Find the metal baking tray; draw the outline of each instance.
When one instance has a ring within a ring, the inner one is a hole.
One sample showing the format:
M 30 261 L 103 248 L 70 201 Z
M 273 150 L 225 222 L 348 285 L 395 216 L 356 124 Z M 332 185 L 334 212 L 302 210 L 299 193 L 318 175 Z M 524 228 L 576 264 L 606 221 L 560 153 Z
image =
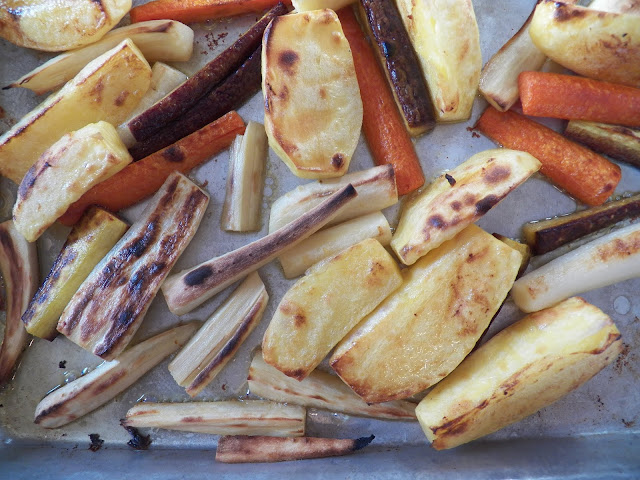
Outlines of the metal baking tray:
M 99 359 L 60 336 L 53 343 L 35 338 L 24 354 L 15 378 L 0 394 L 0 479 L 40 478 L 133 478 L 145 473 L 151 478 L 230 478 L 241 474 L 256 478 L 277 478 L 281 476 L 336 476 L 344 478 L 640 478 L 640 278 L 585 294 L 585 298 L 609 314 L 620 329 L 626 346 L 621 357 L 585 385 L 533 416 L 473 443 L 442 453 L 431 449 L 417 423 L 381 421 L 312 410 L 308 411 L 307 434 L 346 438 L 373 434 L 377 436 L 371 447 L 347 457 L 277 464 L 227 465 L 214 463 L 217 436 L 150 430 L 153 444 L 147 452 L 134 451 L 126 445 L 129 437 L 118 421 L 137 400 L 162 401 L 185 401 L 189 398 L 168 373 L 166 360 L 114 400 L 90 414 L 62 428 L 46 431 L 32 423 L 36 404 L 53 387 L 99 363 Z M 175 267 L 179 270 L 240 246 L 266 233 L 270 206 L 277 197 L 301 183 L 271 151 L 269 155 L 262 213 L 263 230 L 255 234 L 234 234 L 220 231 L 220 218 L 229 152 L 224 152 L 190 174 L 212 195 L 207 213 L 194 240 Z M 576 202 L 536 175 L 491 210 L 478 224 L 488 231 L 518 238 L 522 223 L 576 210 Z M 441 126 L 415 141 L 427 179 L 432 178 L 495 144 L 469 130 L 487 103 L 478 96 L 470 122 Z M 259 270 L 271 297 L 264 319 L 213 383 L 196 400 L 216 400 L 247 396 L 246 378 L 251 353 L 258 344 L 280 298 L 293 282 L 285 280 L 276 261 Z M 533 0 L 501 1 L 475 0 L 474 5 L 479 25 L 484 63 L 519 29 L 534 4 Z M 198 25 L 193 60 L 175 65 L 189 75 L 231 43 L 257 19 L 256 14 Z M 181 319 L 169 313 L 161 294 L 154 301 L 133 343 L 186 319 L 206 320 L 233 288 L 232 287 Z M 25 50 L 0 40 L 0 85 L 5 85 L 51 57 L 47 54 Z M 24 89 L 0 90 L 0 134 L 6 130 L 43 99 Z M 47 273 L 69 230 L 58 225 L 50 229 L 38 242 L 42 277 Z M 508 299 L 489 331 L 489 336 L 524 316 Z M 622 163 L 623 177 L 616 194 L 640 191 L 640 171 Z M 8 219 L 16 188 L 10 181 L 0 179 L 0 220 Z M 245 120 L 262 121 L 264 107 L 259 93 L 238 111 Z M 373 166 L 362 137 L 352 160 L 350 172 Z M 88 451 L 90 433 L 99 433 L 105 444 L 99 452 Z M 134 221 L 143 209 L 141 204 L 121 213 L 126 220 Z M 397 206 L 385 212 L 393 225 L 399 212 Z M 59 368 L 60 361 L 66 361 L 66 368 Z

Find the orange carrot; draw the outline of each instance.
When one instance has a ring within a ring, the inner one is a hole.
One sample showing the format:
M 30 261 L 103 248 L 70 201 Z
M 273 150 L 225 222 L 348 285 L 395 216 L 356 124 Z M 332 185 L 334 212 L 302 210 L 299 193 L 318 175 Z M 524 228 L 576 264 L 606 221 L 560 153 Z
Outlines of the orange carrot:
M 207 20 L 244 14 L 254 12 L 261 12 L 274 6 L 281 2 L 290 5 L 291 0 L 156 0 L 136 7 L 130 10 L 130 18 L 132 23 L 162 19 L 169 19 L 187 23 L 203 22 Z
M 70 226 L 76 223 L 86 209 L 93 205 L 98 205 L 115 212 L 132 205 L 151 195 L 160 188 L 168 176 L 174 171 L 187 172 L 230 145 L 236 136 L 244 133 L 245 127 L 243 120 L 234 110 L 222 117 L 184 138 L 165 148 L 129 165 L 115 175 L 93 187 L 71 206 L 59 220 L 62 224 Z
M 512 111 L 501 112 L 490 106 L 484 112 L 475 127 L 497 143 L 505 147 L 528 152 L 539 160 L 542 164 L 540 172 L 577 199 L 591 206 L 600 205 L 613 193 L 621 177 L 620 168 L 603 157 L 586 148 L 571 141 L 554 131 Z
M 567 119 L 572 119 L 599 122 L 633 127 L 640 126 L 640 89 L 581 77 L 551 73 L 529 71 L 521 73 L 518 78 L 518 84 L 523 111 L 526 115 Z
M 339 10 L 338 14 L 344 33 L 350 45 L 363 104 L 363 130 L 373 158 L 376 165 L 393 164 L 399 195 L 403 195 L 423 186 L 425 179 L 415 149 L 394 100 L 392 92 L 373 52 L 350 7 Z

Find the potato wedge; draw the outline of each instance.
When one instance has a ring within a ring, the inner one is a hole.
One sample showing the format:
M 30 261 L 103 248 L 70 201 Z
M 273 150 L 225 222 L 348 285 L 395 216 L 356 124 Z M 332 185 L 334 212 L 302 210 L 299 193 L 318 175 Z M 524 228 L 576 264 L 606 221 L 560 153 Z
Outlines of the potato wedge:
M 13 216 L 16 227 L 28 241 L 33 242 L 66 211 L 68 207 L 92 187 L 116 174 L 131 162 L 132 158 L 127 149 L 120 139 L 115 128 L 111 124 L 102 121 L 97 123 L 88 125 L 74 132 L 65 135 L 47 150 L 29 170 L 19 186 L 17 198 L 13 211 Z
M 129 40 L 125 40 L 111 50 L 92 61 L 58 92 L 50 97 L 23 118 L 0 138 L 0 174 L 19 184 L 26 173 L 44 151 L 65 134 L 83 127 L 88 124 L 102 120 L 116 125 L 125 120 L 149 88 L 151 76 L 151 68 L 138 48 Z
M 482 64 L 478 26 L 471 0 L 451 0 L 444 2 L 433 0 L 396 0 L 398 9 L 419 60 L 428 85 L 437 121 L 442 122 L 457 122 L 466 120 L 470 117 L 474 100 L 477 92 Z
M 264 360 L 288 376 L 301 380 L 307 376 L 345 335 L 393 291 L 400 286 L 402 279 L 397 264 L 377 240 L 367 239 L 316 265 L 286 293 L 279 305 L 265 333 L 262 344 Z
M 19 46 L 46 51 L 63 51 L 89 44 L 97 41 L 113 28 L 130 11 L 132 4 L 132 0 L 37 0 L 7 0 L 0 3 L 0 36 Z
M 292 4 L 296 12 L 305 12 L 322 9 L 329 9 L 336 11 L 349 5 L 350 4 L 355 2 L 357 0 L 292 0 Z
M 531 247 L 527 244 L 502 235 L 497 233 L 493 233 L 493 236 L 507 245 L 517 251 L 521 254 L 521 261 L 517 276 L 518 277 L 524 273 L 528 266 L 532 256 Z
M 563 66 L 581 75 L 600 80 L 636 87 L 640 87 L 640 15 L 602 12 L 583 7 L 549 0 L 544 0 L 536 7 L 529 30 L 534 44 L 551 59 Z
M 499 333 L 462 362 L 458 368 L 434 388 L 419 404 L 416 411 L 421 425 L 432 446 L 437 450 L 452 448 L 493 432 L 519 420 L 554 402 L 587 381 L 617 357 L 622 348 L 619 331 L 608 316 L 596 307 L 579 298 L 572 298 L 554 307 L 528 316 Z
M 304 178 L 325 178 L 341 176 L 346 172 L 360 135 L 363 113 L 363 108 L 350 49 L 337 16 L 332 10 L 325 9 L 283 16 L 274 19 L 264 32 L 262 55 L 262 88 L 265 101 L 265 126 L 270 146 L 287 165 L 295 175 Z
M 427 187 L 424 191 L 409 202 L 402 212 L 398 226 L 391 242 L 391 247 L 403 263 L 411 265 L 427 252 L 453 237 L 467 226 L 481 217 L 540 168 L 540 162 L 528 153 L 506 149 L 493 149 L 478 153 L 452 170 L 440 176 Z
M 509 292 L 520 266 L 521 254 L 473 224 L 454 237 L 430 252 L 404 273 L 402 286 L 388 297 L 338 344 L 330 360 L 331 367 L 350 387 L 368 403 L 379 403 L 408 397 L 429 387 L 448 375 L 471 351 Z

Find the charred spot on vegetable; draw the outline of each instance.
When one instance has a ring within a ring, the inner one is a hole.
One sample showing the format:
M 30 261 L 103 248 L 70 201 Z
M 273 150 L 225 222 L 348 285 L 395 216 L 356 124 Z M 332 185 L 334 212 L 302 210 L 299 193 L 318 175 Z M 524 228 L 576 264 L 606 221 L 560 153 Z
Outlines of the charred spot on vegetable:
M 105 381 L 95 385 L 92 389 L 93 394 L 97 396 L 105 391 L 111 387 L 124 377 L 127 375 L 127 371 L 123 369 L 118 372 L 118 373 L 111 376 Z
M 439 215 L 432 215 L 428 220 L 428 224 L 433 227 L 439 229 L 443 229 L 447 228 L 448 225 L 446 221 Z
M 278 58 L 278 63 L 283 70 L 289 75 L 294 75 L 295 71 L 294 66 L 298 63 L 299 59 L 299 55 L 295 51 L 291 50 L 286 50 L 281 52 Z
M 185 160 L 185 155 L 182 149 L 175 145 L 169 147 L 162 152 L 162 157 L 168 161 L 174 163 L 179 163 Z
M 130 92 L 126 90 L 124 91 L 123 91 L 118 95 L 114 101 L 114 105 L 119 106 L 117 107 L 122 106 L 125 102 L 130 93 Z
M 145 436 L 141 434 L 137 428 L 128 426 L 123 426 L 131 436 L 133 438 L 127 442 L 127 445 L 131 447 L 136 450 L 147 450 L 152 442 L 149 434 Z
M 331 165 L 337 170 L 338 170 L 343 166 L 344 162 L 344 155 L 341 153 L 337 153 L 332 156 L 331 163 Z
M 104 88 L 104 84 L 103 79 L 100 79 L 95 85 L 92 89 L 89 94 L 90 97 L 95 98 L 95 102 L 99 104 L 102 102 L 102 95 Z
M 484 173 L 484 179 L 486 183 L 490 184 L 499 183 L 509 177 L 512 171 L 506 166 L 498 166 L 492 166 L 488 171 Z
M 488 196 L 480 200 L 476 204 L 476 212 L 478 215 L 482 215 L 486 214 L 489 210 L 499 202 L 499 198 L 495 195 L 488 195 Z
M 212 268 L 207 265 L 199 267 L 194 270 L 190 272 L 184 277 L 184 281 L 185 285 L 190 286 L 195 286 L 200 285 L 214 273 Z
M 451 185 L 449 186 L 453 186 L 456 184 L 456 180 L 451 175 L 447 174 L 445 174 L 445 178 L 448 182 Z M 457 203 L 459 202 L 454 202 Z
M 89 434 L 89 436 L 91 443 L 89 447 L 89 451 L 95 452 L 101 449 L 104 443 L 104 440 L 100 438 L 100 435 L 96 433 L 91 433 L 93 434 Z
M 572 6 L 565 3 L 559 2 L 555 2 L 555 9 L 553 13 L 553 18 L 561 22 L 566 22 L 577 19 L 582 18 L 586 16 L 588 11 L 585 9 L 580 9 L 572 8 Z M 546 3 L 549 1 L 547 0 L 544 2 Z

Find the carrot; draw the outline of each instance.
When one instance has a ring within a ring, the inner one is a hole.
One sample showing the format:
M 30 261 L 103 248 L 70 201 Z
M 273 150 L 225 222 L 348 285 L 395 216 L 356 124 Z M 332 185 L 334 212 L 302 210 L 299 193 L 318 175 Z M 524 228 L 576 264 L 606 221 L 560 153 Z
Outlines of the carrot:
M 529 71 L 521 73 L 518 78 L 518 84 L 523 111 L 526 115 L 567 119 L 572 119 L 599 122 L 633 127 L 640 126 L 640 89 L 581 77 L 551 73 Z
M 186 23 L 203 22 L 207 20 L 244 14 L 254 12 L 260 12 L 276 5 L 283 0 L 156 0 L 130 9 L 130 18 L 132 23 L 162 19 L 171 19 Z M 291 5 L 291 0 L 284 0 L 284 4 Z
M 186 137 L 165 148 L 129 165 L 115 175 L 95 186 L 69 207 L 67 211 L 59 220 L 62 224 L 70 226 L 76 223 L 86 209 L 93 205 L 99 205 L 114 212 L 130 206 L 151 195 L 160 188 L 168 176 L 174 171 L 187 172 L 230 145 L 236 136 L 244 133 L 245 127 L 243 120 L 234 110 Z
M 591 206 L 600 205 L 613 193 L 621 177 L 620 167 L 592 151 L 569 140 L 552 130 L 512 111 L 501 112 L 490 106 L 485 110 L 475 127 L 497 143 L 505 147 L 530 153 L 542 163 L 541 173 L 548 177 L 551 181 L 577 199 Z
M 376 165 L 390 164 L 394 167 L 399 195 L 403 195 L 423 186 L 425 179 L 415 149 L 396 105 L 392 92 L 373 52 L 350 6 L 338 11 L 338 16 L 352 51 L 356 73 L 363 104 L 363 130 L 373 158 Z

